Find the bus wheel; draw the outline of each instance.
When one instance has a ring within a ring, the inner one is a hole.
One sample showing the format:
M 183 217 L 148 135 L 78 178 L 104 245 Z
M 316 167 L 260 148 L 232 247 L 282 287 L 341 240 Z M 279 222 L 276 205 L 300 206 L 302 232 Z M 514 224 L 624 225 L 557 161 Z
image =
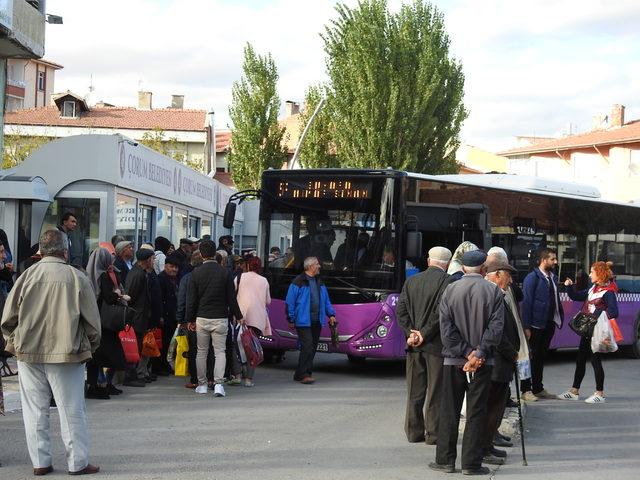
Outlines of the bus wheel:
M 621 347 L 621 350 L 623 353 L 631 358 L 640 359 L 640 315 L 636 320 L 634 328 L 634 338 L 631 344 Z
M 366 357 L 363 357 L 351 355 L 347 355 L 348 361 L 353 364 L 356 365 L 363 365 L 366 361 Z
M 274 364 L 278 364 L 284 361 L 285 357 L 285 350 L 272 350 L 264 349 L 264 357 L 265 363 Z

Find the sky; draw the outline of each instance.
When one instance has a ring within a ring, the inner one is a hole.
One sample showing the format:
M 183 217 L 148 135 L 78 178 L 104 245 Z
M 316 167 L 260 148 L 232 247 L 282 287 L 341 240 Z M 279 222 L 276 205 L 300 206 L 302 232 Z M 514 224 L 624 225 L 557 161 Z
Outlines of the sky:
M 258 53 L 272 55 L 279 72 L 278 92 L 281 99 L 302 102 L 307 86 L 326 80 L 324 51 L 320 34 L 335 15 L 335 1 L 320 0 L 89 0 L 47 0 L 47 13 L 63 16 L 64 25 L 47 25 L 45 58 L 65 66 L 56 75 L 55 90 L 87 95 L 92 84 L 91 102 L 103 101 L 120 106 L 136 106 L 138 90 L 152 91 L 154 108 L 169 107 L 172 93 L 185 95 L 185 108 L 215 110 L 217 128 L 228 127 L 232 84 L 242 75 L 243 48 L 249 41 Z M 462 63 L 465 76 L 465 106 L 470 111 L 461 133 L 462 142 L 492 151 L 514 147 L 516 135 L 554 136 L 591 130 L 593 114 L 608 114 L 613 103 L 626 105 L 626 120 L 640 118 L 640 30 L 637 26 L 640 4 L 637 0 L 511 0 L 433 0 L 436 7 L 442 11 L 451 41 L 451 54 Z M 389 0 L 389 9 L 396 10 L 402 1 Z M 357 0 L 345 0 L 346 5 L 356 6 Z

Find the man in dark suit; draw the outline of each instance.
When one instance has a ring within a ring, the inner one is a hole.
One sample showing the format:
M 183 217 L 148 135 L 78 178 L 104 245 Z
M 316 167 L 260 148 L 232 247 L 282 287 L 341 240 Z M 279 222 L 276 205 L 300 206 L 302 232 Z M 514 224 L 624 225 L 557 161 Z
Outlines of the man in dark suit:
M 442 247 L 434 247 L 428 251 L 428 269 L 407 279 L 400 295 L 396 309 L 397 321 L 407 337 L 406 371 L 407 383 L 407 404 L 405 422 L 405 432 L 409 442 L 417 442 L 424 441 L 428 444 L 435 444 L 437 440 L 438 413 L 440 400 L 443 362 L 440 335 L 438 311 L 440 296 L 450 281 L 446 272 L 452 255 L 449 249 Z

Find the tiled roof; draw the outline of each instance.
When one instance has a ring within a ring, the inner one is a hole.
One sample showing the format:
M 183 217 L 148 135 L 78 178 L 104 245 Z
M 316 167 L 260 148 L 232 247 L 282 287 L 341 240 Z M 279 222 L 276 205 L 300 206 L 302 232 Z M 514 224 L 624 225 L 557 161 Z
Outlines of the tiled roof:
M 550 152 L 592 147 L 602 145 L 612 145 L 628 143 L 640 142 L 640 120 L 636 120 L 628 123 L 621 127 L 604 130 L 598 130 L 589 132 L 546 141 L 542 141 L 525 147 L 520 147 L 497 153 L 499 155 L 507 156 L 521 154 Z
M 227 130 L 221 130 L 215 132 L 216 140 L 216 152 L 221 153 L 228 152 L 230 148 L 231 138 L 231 132 Z
M 235 188 L 235 183 L 234 183 L 230 172 L 216 172 L 214 178 L 216 180 L 227 186 L 234 188 Z
M 156 128 L 177 131 L 204 131 L 207 111 L 203 110 L 163 109 L 141 110 L 130 107 L 93 107 L 87 112 L 83 112 L 79 118 L 61 118 L 60 112 L 56 106 L 50 106 L 34 109 L 26 109 L 5 113 L 5 124 L 14 125 L 27 125 L 106 128 L 150 130 Z

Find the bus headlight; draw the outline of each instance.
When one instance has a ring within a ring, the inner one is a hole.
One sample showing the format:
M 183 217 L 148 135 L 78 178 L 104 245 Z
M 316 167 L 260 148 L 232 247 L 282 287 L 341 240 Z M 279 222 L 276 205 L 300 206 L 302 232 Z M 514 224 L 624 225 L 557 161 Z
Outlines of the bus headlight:
M 384 325 L 379 325 L 376 330 L 376 333 L 378 337 L 383 338 L 387 336 L 388 332 L 388 328 Z

